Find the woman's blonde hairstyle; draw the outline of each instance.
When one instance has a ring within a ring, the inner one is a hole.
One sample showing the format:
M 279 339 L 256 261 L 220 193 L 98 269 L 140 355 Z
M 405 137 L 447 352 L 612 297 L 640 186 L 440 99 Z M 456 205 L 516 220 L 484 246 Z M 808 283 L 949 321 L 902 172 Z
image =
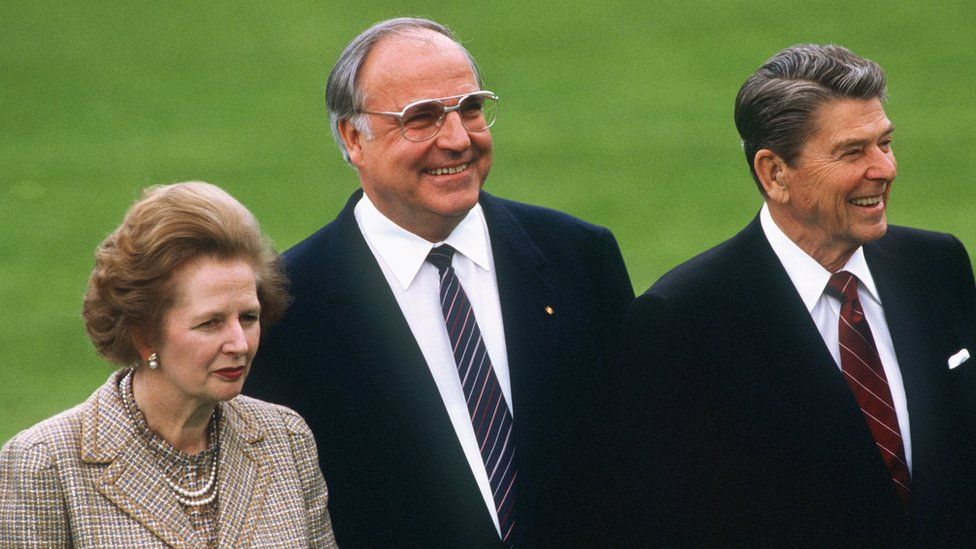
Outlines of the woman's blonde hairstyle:
M 203 256 L 222 260 L 239 259 L 249 262 L 256 274 L 258 299 L 262 308 L 260 325 L 267 326 L 280 319 L 288 303 L 287 282 L 278 256 L 262 233 L 254 216 L 239 202 L 217 186 L 200 181 L 148 187 L 130 208 L 122 222 L 96 249 L 94 266 L 84 300 L 83 315 L 88 334 L 98 352 L 106 358 L 121 365 L 130 365 L 141 360 L 135 344 L 136 333 L 149 340 L 156 340 L 160 335 L 163 317 L 174 302 L 174 289 L 170 283 L 173 274 L 188 261 Z

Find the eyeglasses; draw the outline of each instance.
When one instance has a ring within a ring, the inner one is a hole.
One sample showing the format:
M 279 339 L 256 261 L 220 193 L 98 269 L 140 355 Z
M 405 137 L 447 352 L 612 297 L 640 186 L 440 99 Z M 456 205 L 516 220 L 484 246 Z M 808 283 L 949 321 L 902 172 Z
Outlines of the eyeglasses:
M 360 113 L 390 116 L 398 119 L 402 136 L 411 142 L 420 142 L 433 138 L 440 130 L 447 115 L 452 112 L 458 112 L 462 127 L 469 132 L 479 132 L 487 130 L 496 121 L 498 96 L 489 91 L 478 91 L 472 93 L 441 98 L 416 101 L 409 104 L 400 112 L 369 111 L 361 109 Z M 458 99 L 456 106 L 448 106 L 443 102 Z

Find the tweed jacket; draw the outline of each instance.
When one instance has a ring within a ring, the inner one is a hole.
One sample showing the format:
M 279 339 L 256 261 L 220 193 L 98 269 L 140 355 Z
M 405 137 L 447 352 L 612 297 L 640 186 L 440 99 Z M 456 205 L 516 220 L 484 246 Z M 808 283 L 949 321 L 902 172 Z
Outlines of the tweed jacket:
M 0 452 L 0 547 L 158 547 L 193 548 L 205 546 L 167 484 L 150 450 L 140 442 L 135 422 L 131 420 L 119 395 L 118 384 L 124 371 L 114 373 L 86 402 L 45 421 L 15 436 Z M 220 450 L 218 465 L 218 547 L 335 547 L 327 507 L 327 487 L 318 466 L 315 442 L 305 422 L 292 410 L 241 395 L 221 405 Z

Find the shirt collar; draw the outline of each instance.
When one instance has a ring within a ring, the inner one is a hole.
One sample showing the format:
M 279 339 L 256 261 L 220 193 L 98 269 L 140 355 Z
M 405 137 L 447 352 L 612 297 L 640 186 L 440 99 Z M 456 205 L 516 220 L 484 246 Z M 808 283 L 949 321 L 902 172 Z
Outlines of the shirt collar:
M 486 223 L 480 203 L 475 205 L 447 238 L 442 242 L 432 243 L 402 228 L 380 212 L 364 193 L 353 211 L 363 234 L 394 275 L 404 290 L 409 289 L 432 247 L 442 244 L 449 244 L 461 255 L 471 260 L 476 266 L 485 271 L 489 271 L 489 240 Z
M 776 224 L 769 212 L 768 205 L 764 203 L 760 213 L 760 222 L 767 240 L 780 261 L 798 292 L 808 311 L 812 311 L 822 294 L 832 274 L 794 243 Z M 861 283 L 861 289 L 866 290 L 877 303 L 881 302 L 873 279 L 864 256 L 863 247 L 858 247 L 841 270 L 845 270 L 855 275 Z

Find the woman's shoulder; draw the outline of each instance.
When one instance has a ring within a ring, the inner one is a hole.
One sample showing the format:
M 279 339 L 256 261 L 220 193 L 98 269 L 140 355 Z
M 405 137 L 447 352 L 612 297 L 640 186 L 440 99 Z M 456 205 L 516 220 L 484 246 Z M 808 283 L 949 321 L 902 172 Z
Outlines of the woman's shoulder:
M 111 422 L 113 409 L 111 398 L 115 393 L 114 385 L 122 374 L 119 370 L 109 376 L 108 380 L 99 387 L 83 402 L 41 422 L 19 433 L 4 446 L 2 452 L 4 467 L 10 466 L 11 460 L 34 468 L 54 465 L 57 461 L 76 461 L 83 459 L 84 447 L 99 441 L 99 437 L 115 426 Z
M 298 413 L 284 406 L 260 400 L 244 395 L 240 395 L 226 403 L 225 412 L 230 422 L 241 422 L 249 428 L 277 432 L 284 431 L 291 435 L 310 436 L 310 430 L 308 426 Z
M 1 460 L 6 468 L 11 460 L 30 470 L 37 470 L 52 466 L 58 454 L 77 455 L 81 439 L 83 411 L 87 403 L 83 403 L 43 421 L 19 433 L 6 443 L 0 451 Z

